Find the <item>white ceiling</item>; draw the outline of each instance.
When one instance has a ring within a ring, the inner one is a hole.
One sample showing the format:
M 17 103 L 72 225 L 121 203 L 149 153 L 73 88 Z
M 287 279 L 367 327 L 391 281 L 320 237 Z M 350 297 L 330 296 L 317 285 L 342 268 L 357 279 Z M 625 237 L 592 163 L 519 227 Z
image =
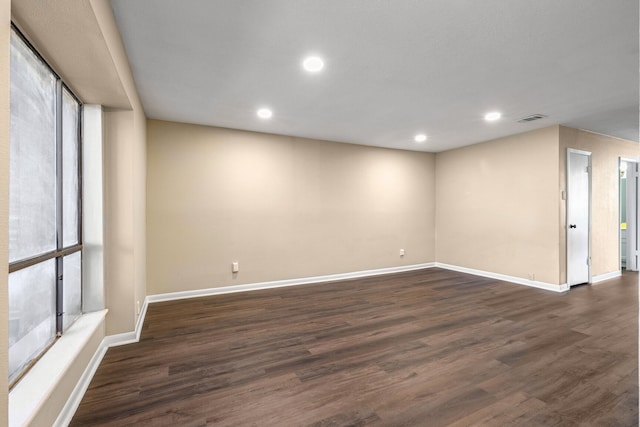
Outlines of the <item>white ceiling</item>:
M 639 13 L 637 0 L 253 0 L 111 0 L 147 117 L 151 118 L 377 146 L 436 152 L 556 124 L 563 124 L 638 142 L 639 58 Z M 317 53 L 326 60 L 323 72 L 312 75 L 301 69 L 301 60 L 309 53 Z M 268 105 L 275 114 L 267 122 L 256 117 L 256 109 Z M 539 112 L 549 117 L 528 124 L 516 123 L 521 117 Z M 490 123 L 483 121 L 483 114 L 494 109 L 503 112 L 503 119 Z M 424 131 L 430 139 L 420 144 L 413 142 L 414 134 Z

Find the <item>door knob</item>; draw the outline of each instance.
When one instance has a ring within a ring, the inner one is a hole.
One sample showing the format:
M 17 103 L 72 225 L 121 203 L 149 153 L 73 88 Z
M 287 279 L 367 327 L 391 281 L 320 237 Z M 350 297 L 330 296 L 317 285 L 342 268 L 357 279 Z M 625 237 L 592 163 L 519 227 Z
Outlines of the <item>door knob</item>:
M 571 224 L 570 223 L 569 228 L 576 228 L 576 225 L 575 224 Z

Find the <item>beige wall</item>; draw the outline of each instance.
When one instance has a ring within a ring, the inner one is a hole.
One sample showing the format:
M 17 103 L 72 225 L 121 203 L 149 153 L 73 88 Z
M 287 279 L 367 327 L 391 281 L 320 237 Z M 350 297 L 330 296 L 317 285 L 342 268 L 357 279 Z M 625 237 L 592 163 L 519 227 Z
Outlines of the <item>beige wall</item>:
M 618 164 L 620 157 L 637 158 L 640 154 L 640 145 L 637 143 L 580 130 L 560 126 L 559 163 L 559 181 L 560 191 L 566 191 L 566 161 L 567 148 L 573 148 L 592 152 L 592 199 L 591 222 L 591 253 L 592 263 L 591 272 L 593 276 L 619 271 L 620 267 L 619 240 L 619 179 Z M 566 283 L 566 203 L 561 200 L 559 216 L 560 266 L 561 280 Z
M 0 378 L 0 425 L 7 425 L 8 421 L 8 364 L 8 257 L 8 213 L 9 185 L 8 181 L 9 173 L 9 89 L 10 85 L 9 78 L 10 72 L 9 59 L 11 0 L 0 0 L 0 45 L 5 46 L 0 51 L 0 289 L 3 289 L 0 293 L 0 372 L 4 373 Z
M 125 110 L 106 109 L 104 118 L 105 124 L 105 269 L 105 290 L 106 302 L 109 312 L 107 316 L 106 331 L 108 335 L 133 331 L 138 315 L 135 302 L 144 300 L 146 293 L 146 228 L 145 224 L 146 206 L 146 118 L 137 92 L 128 61 L 108 0 L 90 0 L 100 30 L 128 100 L 132 108 Z
M 90 0 L 91 5 L 102 36 L 119 80 L 132 109 L 108 109 L 105 113 L 105 178 L 106 182 L 105 221 L 105 290 L 106 302 L 109 312 L 107 316 L 106 331 L 108 335 L 132 331 L 139 314 L 136 310 L 136 301 L 142 302 L 146 295 L 146 159 L 146 118 L 140 101 L 120 35 L 108 0 Z M 107 93 L 101 94 L 107 100 Z
M 638 157 L 638 144 L 569 128 L 554 126 L 433 155 L 347 145 L 151 120 L 148 124 L 149 173 L 148 178 L 148 248 L 149 294 L 154 294 L 437 261 L 442 263 L 558 285 L 566 282 L 564 201 L 560 198 L 565 186 L 566 147 L 593 151 L 593 276 L 619 270 L 617 157 Z M 241 273 L 232 275 L 229 264 L 240 261 Z M 396 256 L 400 247 L 408 251 L 405 259 Z
M 559 271 L 558 260 L 560 247 L 558 232 L 558 126 L 547 128 L 440 153 L 436 157 L 436 260 L 442 263 L 507 275 L 559 285 Z
M 430 262 L 434 262 L 434 155 L 191 125 L 148 120 L 148 145 L 147 217 L 149 294 L 153 294 L 274 280 L 305 277 Z M 230 271 L 233 260 L 240 262 L 240 271 L 236 276 Z M 405 249 L 406 257 L 399 257 L 399 249 Z
M 107 335 L 132 330 L 135 321 L 134 302 L 134 242 L 133 204 L 134 190 L 131 184 L 133 176 L 133 145 L 130 140 L 133 132 L 133 115 L 132 111 L 116 110 L 105 110 L 103 118 L 105 144 L 104 149 L 104 206 L 105 232 L 104 236 L 105 252 L 104 258 L 105 268 L 105 301 L 108 312 Z
M 554 284 L 566 284 L 566 206 L 561 196 L 566 187 L 566 148 L 575 148 L 592 152 L 592 276 L 619 271 L 620 265 L 619 254 L 618 157 L 638 157 L 640 153 L 638 143 L 560 126 L 547 128 L 436 154 L 436 260 L 441 263 L 464 267 Z

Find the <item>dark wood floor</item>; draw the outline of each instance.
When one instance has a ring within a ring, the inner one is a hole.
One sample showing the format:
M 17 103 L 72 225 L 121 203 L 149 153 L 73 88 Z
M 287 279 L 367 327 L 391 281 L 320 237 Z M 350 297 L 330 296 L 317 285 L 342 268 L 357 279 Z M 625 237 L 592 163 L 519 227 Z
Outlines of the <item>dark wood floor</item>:
M 233 294 L 153 304 L 149 307 L 140 343 L 109 349 L 73 420 L 72 425 L 147 426 L 413 426 L 476 425 L 571 426 L 575 425 L 638 426 L 638 278 L 635 274 L 560 294 L 434 268 L 427 270 L 332 283 Z

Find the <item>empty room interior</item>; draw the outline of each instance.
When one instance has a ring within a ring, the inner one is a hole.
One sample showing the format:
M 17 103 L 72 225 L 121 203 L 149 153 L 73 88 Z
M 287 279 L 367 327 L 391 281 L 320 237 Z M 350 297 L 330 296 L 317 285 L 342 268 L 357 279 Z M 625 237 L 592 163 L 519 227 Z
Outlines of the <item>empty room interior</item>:
M 245 426 L 638 425 L 638 320 L 639 6 L 637 0 L 497 1 L 342 1 L 0 0 L 1 31 L 0 253 L 6 260 L 0 284 L 0 365 L 9 375 L 0 377 L 0 425 L 59 426 Z

